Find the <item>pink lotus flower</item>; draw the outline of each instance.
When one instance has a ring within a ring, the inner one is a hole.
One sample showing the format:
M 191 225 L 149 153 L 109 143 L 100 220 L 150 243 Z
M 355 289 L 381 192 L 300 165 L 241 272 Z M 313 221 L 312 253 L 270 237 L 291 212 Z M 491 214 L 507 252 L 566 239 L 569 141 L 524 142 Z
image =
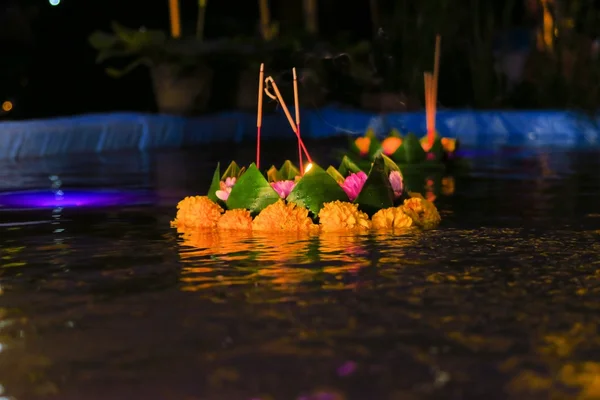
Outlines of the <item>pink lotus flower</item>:
M 396 198 L 400 197 L 403 191 L 403 179 L 402 174 L 398 171 L 391 171 L 389 177 L 389 181 L 392 187 L 394 194 L 395 198 Z
M 350 201 L 354 201 L 358 196 L 364 185 L 367 179 L 367 175 L 361 171 L 357 173 L 352 173 L 347 177 L 346 177 L 344 181 L 341 185 L 342 188 L 348 196 Z
M 284 181 L 271 182 L 271 186 L 278 194 L 282 199 L 286 199 L 293 189 L 295 185 L 295 182 L 291 180 L 282 180 Z
M 221 181 L 220 184 L 220 190 L 217 190 L 215 194 L 217 198 L 218 198 L 223 201 L 227 201 L 228 198 L 233 186 L 234 186 L 236 182 L 236 178 L 234 177 L 228 177 L 225 181 Z

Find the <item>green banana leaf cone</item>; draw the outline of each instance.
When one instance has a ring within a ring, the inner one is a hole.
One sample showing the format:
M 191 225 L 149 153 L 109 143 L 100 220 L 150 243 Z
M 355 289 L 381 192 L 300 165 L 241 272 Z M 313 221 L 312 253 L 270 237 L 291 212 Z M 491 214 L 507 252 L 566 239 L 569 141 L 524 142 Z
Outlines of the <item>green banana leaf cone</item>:
M 392 160 L 399 164 L 416 164 L 424 162 L 426 160 L 427 156 L 425 152 L 422 147 L 420 140 L 412 133 L 408 133 L 404 138 L 400 146 L 391 156 Z

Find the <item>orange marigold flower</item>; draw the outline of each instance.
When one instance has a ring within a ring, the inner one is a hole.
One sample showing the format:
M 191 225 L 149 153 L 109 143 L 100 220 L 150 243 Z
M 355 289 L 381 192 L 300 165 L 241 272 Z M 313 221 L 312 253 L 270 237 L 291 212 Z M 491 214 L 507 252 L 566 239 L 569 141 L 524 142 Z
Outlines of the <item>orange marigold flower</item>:
M 371 226 L 371 222 L 369 219 L 367 214 L 359 210 L 357 204 L 347 202 L 336 201 L 325 203 L 319 213 L 319 218 L 321 229 L 326 232 L 337 231 L 360 230 L 368 230 Z
M 252 230 L 252 218 L 249 211 L 245 209 L 234 209 L 232 210 L 228 210 L 222 215 L 217 224 L 218 229 L 231 230 Z
M 452 153 L 456 150 L 456 142 L 457 142 L 455 138 L 445 138 L 445 137 L 441 139 L 441 144 L 445 152 Z
M 221 217 L 223 210 L 219 205 L 212 201 L 206 196 L 188 196 L 179 202 L 177 206 L 178 211 L 175 220 L 170 224 L 176 227 L 199 228 L 212 228 L 216 227 L 218 221 Z
M 293 203 L 285 203 L 282 199 L 268 206 L 259 213 L 255 218 L 252 224 L 252 228 L 256 231 L 267 231 L 271 232 L 284 231 L 288 232 L 297 231 L 307 231 L 317 227 L 308 215 L 308 210 Z
M 415 195 L 411 194 L 412 198 L 405 200 L 403 206 L 401 206 L 405 214 L 407 214 L 413 221 L 417 225 L 426 229 L 432 228 L 436 226 L 440 223 L 441 219 L 437 209 L 433 203 L 425 199 L 420 195 Z
M 413 220 L 408 215 L 404 213 L 402 206 L 398 207 L 392 207 L 380 210 L 372 216 L 372 224 L 374 229 L 387 229 L 387 230 L 395 228 L 410 228 L 413 224 Z
M 360 153 L 360 155 L 364 156 L 368 154 L 371 143 L 371 139 L 368 137 L 360 137 L 355 140 L 355 144 L 357 147 Z
M 396 152 L 399 147 L 400 147 L 402 143 L 402 139 L 398 137 L 392 136 L 389 137 L 383 140 L 382 145 L 382 149 L 384 154 L 388 156 L 389 156 Z

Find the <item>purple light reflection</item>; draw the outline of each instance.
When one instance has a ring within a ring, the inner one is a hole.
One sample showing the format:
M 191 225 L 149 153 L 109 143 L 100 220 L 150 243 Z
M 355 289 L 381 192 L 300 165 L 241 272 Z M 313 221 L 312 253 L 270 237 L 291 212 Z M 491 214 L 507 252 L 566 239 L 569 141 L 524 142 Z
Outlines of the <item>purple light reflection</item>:
M 126 206 L 148 204 L 152 203 L 152 197 L 148 192 L 140 191 L 89 189 L 62 189 L 58 192 L 47 190 L 38 190 L 0 193 L 0 210 L 10 208 L 22 208 L 34 209 L 32 208 L 83 207 L 89 208 L 92 207 L 99 208 L 119 206 Z

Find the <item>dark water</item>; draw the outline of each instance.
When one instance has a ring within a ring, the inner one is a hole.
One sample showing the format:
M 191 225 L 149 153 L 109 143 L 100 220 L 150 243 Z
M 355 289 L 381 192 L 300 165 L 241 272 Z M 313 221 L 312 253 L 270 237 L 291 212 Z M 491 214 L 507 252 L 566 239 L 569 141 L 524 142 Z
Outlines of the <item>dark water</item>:
M 146 188 L 155 195 L 154 205 L 95 210 L 0 211 L 1 223 L 41 222 L 36 225 L 0 226 L 0 382 L 3 395 L 18 399 L 476 399 L 591 399 L 600 397 L 600 162 L 596 152 L 568 152 L 544 149 L 525 152 L 512 149 L 470 152 L 474 169 L 465 175 L 423 177 L 423 191 L 434 196 L 444 221 L 438 230 L 394 236 L 247 237 L 195 235 L 183 241 L 169 226 L 176 202 L 184 195 L 206 190 L 216 159 L 250 161 L 252 149 L 225 152 L 208 149 L 188 153 L 130 154 L 0 164 L 2 189 L 50 187 L 49 175 L 59 176 L 65 189 L 77 187 Z M 264 163 L 276 162 L 280 152 L 266 150 Z M 325 145 L 312 155 L 328 154 Z

